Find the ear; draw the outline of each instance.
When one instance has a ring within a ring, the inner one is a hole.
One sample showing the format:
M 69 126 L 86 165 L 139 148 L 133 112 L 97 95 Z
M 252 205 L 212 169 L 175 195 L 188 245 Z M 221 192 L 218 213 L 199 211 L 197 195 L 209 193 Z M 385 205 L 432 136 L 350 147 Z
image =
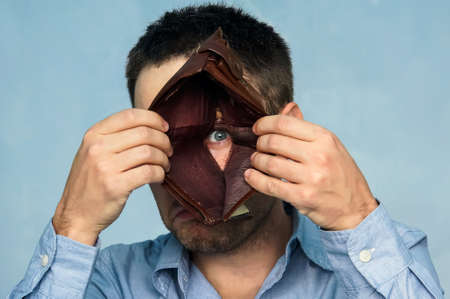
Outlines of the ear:
M 299 107 L 295 102 L 289 102 L 280 110 L 279 114 L 283 115 L 287 115 L 292 116 L 296 118 L 303 119 L 303 115 L 300 108 Z

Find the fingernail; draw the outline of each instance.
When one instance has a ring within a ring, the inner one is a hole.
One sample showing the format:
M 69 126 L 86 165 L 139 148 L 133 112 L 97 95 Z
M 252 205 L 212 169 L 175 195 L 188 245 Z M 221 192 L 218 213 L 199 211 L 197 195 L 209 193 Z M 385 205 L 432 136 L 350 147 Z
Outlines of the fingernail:
M 164 120 L 163 125 L 164 131 L 167 132 L 169 128 L 169 124 L 165 121 Z
M 244 173 L 245 178 L 248 178 L 249 177 L 251 173 L 251 169 L 247 169 Z
M 253 152 L 250 158 L 252 160 L 253 160 L 257 153 L 258 152 Z
M 253 134 L 254 132 L 256 135 L 256 122 L 255 122 L 252 127 Z

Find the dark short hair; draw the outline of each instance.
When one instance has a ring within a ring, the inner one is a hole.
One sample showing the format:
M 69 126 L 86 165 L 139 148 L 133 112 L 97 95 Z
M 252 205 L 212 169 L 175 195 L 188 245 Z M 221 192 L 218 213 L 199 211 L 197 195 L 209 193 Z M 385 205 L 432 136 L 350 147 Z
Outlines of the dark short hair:
M 250 78 L 250 82 L 262 95 L 266 100 L 265 107 L 267 113 L 276 114 L 285 103 L 292 101 L 293 97 L 293 83 L 292 66 L 288 46 L 281 36 L 275 32 L 271 26 L 252 17 L 241 9 L 221 4 L 208 4 L 197 6 L 189 6 L 168 12 L 147 27 L 146 31 L 129 53 L 126 71 L 127 84 L 132 106 L 134 107 L 134 94 L 137 78 L 141 70 L 148 65 L 158 66 L 173 57 L 180 56 L 188 57 L 198 48 L 199 44 L 211 35 L 219 26 L 223 28 L 224 37 L 239 56 L 243 62 L 245 71 Z

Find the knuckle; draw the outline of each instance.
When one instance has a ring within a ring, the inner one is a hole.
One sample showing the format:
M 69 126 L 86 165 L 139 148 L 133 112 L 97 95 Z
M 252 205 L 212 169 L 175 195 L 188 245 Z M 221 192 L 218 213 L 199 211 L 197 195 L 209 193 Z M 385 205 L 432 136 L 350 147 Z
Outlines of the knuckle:
M 154 182 L 162 182 L 164 178 L 164 171 L 162 168 L 162 167 L 155 165 L 143 165 L 142 168 L 143 175 L 147 181 Z
M 266 145 L 269 150 L 273 150 L 278 148 L 279 144 L 279 141 L 276 135 L 272 134 L 266 136 Z
M 169 144 L 167 142 L 169 141 L 167 135 L 164 134 L 159 131 L 150 129 L 149 135 L 151 135 L 151 137 L 158 146 L 159 147 L 165 147 Z
M 290 120 L 289 117 L 284 116 L 280 116 L 276 122 L 275 125 L 276 129 L 280 131 L 287 131 L 285 130 L 289 129 L 290 124 Z
M 152 166 L 148 164 L 144 164 L 146 165 L 142 165 L 141 168 L 142 176 L 146 178 L 147 179 L 151 179 L 153 175 L 154 171 Z
M 264 140 L 265 136 L 262 136 L 258 137 L 256 145 L 256 149 L 259 151 L 262 151 L 263 143 L 264 145 Z
M 278 166 L 278 161 L 274 158 L 269 156 L 266 162 L 266 167 L 268 171 L 273 173 L 273 172 L 277 170 L 279 165 Z
M 322 184 L 326 181 L 327 177 L 327 175 L 323 172 L 316 171 L 311 174 L 311 182 L 316 185 L 318 185 Z
M 131 108 L 126 110 L 125 111 L 124 116 L 127 122 L 134 122 L 137 118 L 135 108 Z
M 143 145 L 142 147 L 141 145 L 140 151 L 143 158 L 147 160 L 153 157 L 153 150 L 151 146 L 149 145 Z
M 163 138 L 162 136 L 162 144 L 163 144 L 165 148 L 169 149 L 171 146 L 170 140 L 168 136 L 169 135 L 163 134 L 162 133 Z
M 87 156 L 92 159 L 92 158 L 95 159 L 99 156 L 102 151 L 102 144 L 98 141 L 93 143 L 89 145 L 88 144 L 87 152 Z
M 142 139 L 150 139 L 151 137 L 151 133 L 150 129 L 147 128 L 143 126 L 137 129 L 137 133 L 141 140 Z
M 161 156 L 161 160 L 163 163 L 163 165 L 169 166 L 170 164 L 169 159 L 167 155 L 163 153 L 161 153 L 160 156 Z
M 161 124 L 163 120 L 162 118 L 156 111 L 152 110 L 148 110 L 149 116 L 150 117 L 156 121 L 157 122 L 161 122 Z
M 84 135 L 83 138 L 82 142 L 85 144 L 90 144 L 93 138 L 94 134 L 93 130 L 91 129 L 93 128 L 91 128 L 87 130 Z
M 314 128 L 315 133 L 320 135 L 327 134 L 328 130 L 325 128 L 319 125 L 315 125 Z
M 274 180 L 276 179 L 272 179 L 267 182 L 267 190 L 269 194 L 273 195 L 277 193 L 278 189 L 278 185 L 276 181 Z
M 103 180 L 103 184 L 104 192 L 105 192 L 107 196 L 113 196 L 116 194 L 118 187 L 116 180 L 111 177 L 107 177 Z
M 110 168 L 108 163 L 106 162 L 108 161 L 99 161 L 95 163 L 95 169 L 98 175 L 102 176 L 106 176 L 106 175 L 109 171 Z
M 322 152 L 317 152 L 315 155 L 315 162 L 320 166 L 327 166 L 329 163 L 330 159 L 328 155 L 326 153 Z
M 162 182 L 164 180 L 165 174 L 164 169 L 160 166 L 155 166 L 155 172 L 154 170 L 155 175 L 154 176 L 155 182 Z
M 336 141 L 337 137 L 330 131 L 324 129 L 324 130 L 321 135 L 322 135 L 322 140 L 327 143 L 325 144 L 332 145 L 336 144 Z
M 300 194 L 304 202 L 305 201 L 306 203 L 310 203 L 311 201 L 314 197 L 315 193 L 314 189 L 310 188 L 305 188 L 300 191 Z

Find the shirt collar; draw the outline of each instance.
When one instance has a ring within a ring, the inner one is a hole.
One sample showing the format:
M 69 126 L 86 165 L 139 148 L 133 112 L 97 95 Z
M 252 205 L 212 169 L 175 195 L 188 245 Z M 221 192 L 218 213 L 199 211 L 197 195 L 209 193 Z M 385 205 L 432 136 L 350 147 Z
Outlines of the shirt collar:
M 331 266 L 321 240 L 320 235 L 320 228 L 307 217 L 297 211 L 294 207 L 287 205 L 285 208 L 292 217 L 293 223 L 293 233 L 287 245 L 286 253 L 287 263 L 292 252 L 295 248 L 297 240 L 307 257 L 321 267 L 327 270 L 331 270 Z M 189 274 L 189 255 L 179 241 L 175 238 L 173 234 L 169 234 L 169 237 L 162 247 L 160 255 L 157 264 L 153 273 L 153 284 L 161 292 L 165 292 L 164 286 L 168 283 L 169 277 L 165 275 L 163 270 L 170 269 L 177 269 L 179 280 L 180 276 L 185 277 Z
M 169 234 L 165 242 L 161 247 L 161 251 L 156 265 L 152 275 L 152 279 L 153 285 L 163 296 L 167 296 L 167 294 L 172 277 L 171 276 L 171 269 L 177 270 L 178 281 L 181 288 L 185 291 L 185 283 L 186 281 L 181 278 L 187 277 L 189 269 L 189 254 L 175 237 L 173 234 Z

